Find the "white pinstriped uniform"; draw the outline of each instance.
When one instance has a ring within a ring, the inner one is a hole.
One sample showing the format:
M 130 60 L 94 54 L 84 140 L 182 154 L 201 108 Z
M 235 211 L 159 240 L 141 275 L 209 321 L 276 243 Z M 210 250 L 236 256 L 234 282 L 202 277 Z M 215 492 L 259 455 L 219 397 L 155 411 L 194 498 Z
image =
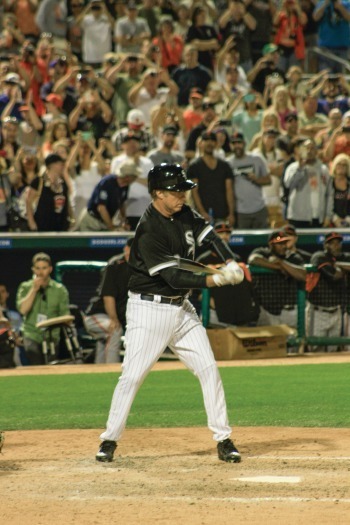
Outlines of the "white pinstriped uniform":
M 202 389 L 208 424 L 215 441 L 223 441 L 229 437 L 232 430 L 228 423 L 225 397 L 222 383 L 206 332 L 200 321 L 192 304 L 187 298 L 179 305 L 161 302 L 162 298 L 178 297 L 182 298 L 187 297 L 190 289 L 206 286 L 205 276 L 197 276 L 173 268 L 177 265 L 170 257 L 177 253 L 182 257 L 194 257 L 196 245 L 206 244 L 222 252 L 223 260 L 230 258 L 232 253 L 213 232 L 213 228 L 200 216 L 186 206 L 173 218 L 165 218 L 151 204 L 138 225 L 131 250 L 129 262 L 131 274 L 129 285 L 130 290 L 126 316 L 127 326 L 125 337 L 126 350 L 122 370 L 122 374 L 115 389 L 105 432 L 100 436 L 103 441 L 118 441 L 122 435 L 132 403 L 141 384 L 166 347 L 170 348 L 192 373 L 198 377 Z
M 221 441 L 230 436 L 231 430 L 228 421 L 224 392 L 222 383 L 212 351 L 205 331 L 191 303 L 186 300 L 182 307 L 171 305 L 142 301 L 137 294 L 130 293 L 127 310 L 126 356 L 122 367 L 123 371 L 113 395 L 106 431 L 101 435 L 101 439 L 118 441 L 125 427 L 126 422 L 134 397 L 146 376 L 167 346 L 174 352 L 185 365 L 189 369 L 198 377 L 202 389 L 205 407 L 207 414 L 208 426 L 213 433 L 214 441 Z

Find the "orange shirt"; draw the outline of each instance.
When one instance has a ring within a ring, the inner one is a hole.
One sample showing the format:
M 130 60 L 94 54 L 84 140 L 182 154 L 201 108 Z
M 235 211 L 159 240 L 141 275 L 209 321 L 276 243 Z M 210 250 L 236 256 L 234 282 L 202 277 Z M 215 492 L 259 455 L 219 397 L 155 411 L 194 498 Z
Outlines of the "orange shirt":
M 184 45 L 183 39 L 178 35 L 173 35 L 171 42 L 163 40 L 160 36 L 153 39 L 153 44 L 159 47 L 161 51 L 162 57 L 162 62 L 161 64 L 163 68 L 167 68 L 170 66 L 176 66 L 180 64 Z

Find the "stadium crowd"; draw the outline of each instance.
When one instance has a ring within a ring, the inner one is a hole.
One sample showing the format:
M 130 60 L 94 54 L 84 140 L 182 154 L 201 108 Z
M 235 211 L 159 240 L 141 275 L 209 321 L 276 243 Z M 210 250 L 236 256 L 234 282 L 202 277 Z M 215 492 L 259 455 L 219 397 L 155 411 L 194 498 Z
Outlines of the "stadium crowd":
M 308 0 L 218 0 L 186 0 L 180 4 L 169 0 L 104 0 L 4 0 L 1 6 L 0 49 L 0 231 L 73 231 L 133 230 L 149 201 L 146 183 L 147 173 L 153 165 L 162 162 L 179 162 L 197 179 L 198 187 L 192 195 L 194 206 L 209 220 L 227 220 L 232 228 L 252 228 L 279 227 L 288 222 L 298 227 L 341 227 L 350 225 L 349 194 L 350 161 L 350 87 L 345 74 L 350 45 L 350 2 L 346 0 L 312 2 Z

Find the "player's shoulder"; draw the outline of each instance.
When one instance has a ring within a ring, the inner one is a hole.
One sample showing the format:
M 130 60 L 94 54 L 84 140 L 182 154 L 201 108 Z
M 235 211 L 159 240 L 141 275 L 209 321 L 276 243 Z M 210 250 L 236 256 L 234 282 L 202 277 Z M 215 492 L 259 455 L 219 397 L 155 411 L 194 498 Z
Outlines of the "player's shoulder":
M 327 262 L 331 263 L 333 261 L 332 260 L 328 255 L 328 254 L 323 251 L 320 250 L 312 254 L 310 262 L 313 265 L 317 266 L 323 262 Z

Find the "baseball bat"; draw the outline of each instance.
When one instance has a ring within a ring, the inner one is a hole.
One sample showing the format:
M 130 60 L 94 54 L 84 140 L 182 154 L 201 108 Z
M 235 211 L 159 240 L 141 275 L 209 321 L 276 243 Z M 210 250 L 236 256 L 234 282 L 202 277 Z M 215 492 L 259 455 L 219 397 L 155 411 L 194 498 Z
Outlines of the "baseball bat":
M 198 262 L 188 259 L 177 256 L 171 258 L 176 262 L 176 266 L 180 269 L 192 272 L 193 273 L 216 274 L 222 274 L 221 270 L 210 267 Z

